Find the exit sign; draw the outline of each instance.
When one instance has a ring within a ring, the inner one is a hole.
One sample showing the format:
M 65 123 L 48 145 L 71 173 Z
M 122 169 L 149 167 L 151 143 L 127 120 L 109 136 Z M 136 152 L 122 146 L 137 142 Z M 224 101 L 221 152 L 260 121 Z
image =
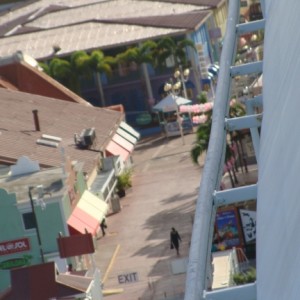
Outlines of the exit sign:
M 118 280 L 119 284 L 123 284 L 137 282 L 138 280 L 138 273 L 136 272 L 132 272 L 130 273 L 118 275 Z

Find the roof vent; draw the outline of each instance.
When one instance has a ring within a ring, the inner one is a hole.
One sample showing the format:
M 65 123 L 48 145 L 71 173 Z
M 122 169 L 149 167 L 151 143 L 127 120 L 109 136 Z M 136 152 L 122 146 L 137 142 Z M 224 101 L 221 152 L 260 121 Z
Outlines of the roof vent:
M 76 146 L 80 148 L 91 148 L 95 140 L 96 136 L 95 132 L 95 128 L 89 128 L 83 130 L 79 136 L 77 133 L 74 134 L 74 138 Z
M 43 139 L 39 139 L 35 142 L 38 144 L 46 146 L 53 147 L 57 148 L 59 144 L 56 142 L 51 141 Z
M 53 147 L 57 148 L 62 140 L 60 137 L 53 136 L 44 134 L 43 133 L 42 138 L 38 139 L 37 140 L 36 142 L 37 144 L 46 146 Z

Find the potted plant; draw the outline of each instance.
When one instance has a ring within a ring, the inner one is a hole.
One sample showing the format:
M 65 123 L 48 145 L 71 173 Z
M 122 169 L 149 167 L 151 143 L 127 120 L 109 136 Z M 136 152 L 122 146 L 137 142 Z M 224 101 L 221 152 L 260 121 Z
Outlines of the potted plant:
M 237 273 L 233 275 L 233 280 L 236 285 L 242 285 L 247 283 L 251 283 L 256 281 L 256 269 L 252 267 L 248 271 L 244 272 Z
M 132 171 L 128 169 L 128 170 L 123 171 L 122 173 L 117 176 L 117 183 L 116 187 L 117 193 L 120 198 L 125 196 L 126 194 L 126 189 L 130 188 L 132 185 Z

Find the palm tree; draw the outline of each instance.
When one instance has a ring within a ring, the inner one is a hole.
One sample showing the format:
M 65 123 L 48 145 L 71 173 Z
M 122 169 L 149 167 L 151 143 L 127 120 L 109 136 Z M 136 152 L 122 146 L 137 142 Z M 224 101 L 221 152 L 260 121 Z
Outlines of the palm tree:
M 67 60 L 59 58 L 54 58 L 50 61 L 49 66 L 49 74 L 55 79 L 76 93 L 79 93 L 80 89 L 79 88 L 79 81 L 77 73 L 73 68 L 72 64 Z
M 192 161 L 196 164 L 198 164 L 198 160 L 201 155 L 206 151 L 207 151 L 209 142 L 211 127 L 212 122 L 211 117 L 212 112 L 207 112 L 208 117 L 208 121 L 205 123 L 198 126 L 196 133 L 196 141 L 194 146 L 191 151 L 191 155 Z
M 190 47 L 191 48 L 196 51 L 196 49 L 195 45 L 193 41 L 189 39 L 176 40 L 170 37 L 166 37 L 158 41 L 157 46 L 155 50 L 155 60 L 156 66 L 165 67 L 166 67 L 166 61 L 169 57 L 174 59 L 175 67 L 180 67 L 178 66 L 186 67 L 188 66 L 188 62 L 186 52 L 186 48 Z
M 147 95 L 148 99 L 153 99 L 153 96 L 151 84 L 149 76 L 147 67 L 147 63 L 154 65 L 153 53 L 157 46 L 157 44 L 153 41 L 149 40 L 140 44 L 139 46 L 135 47 L 131 47 L 129 48 L 124 52 L 117 55 L 116 58 L 119 63 L 134 63 L 142 67 L 143 77 L 144 77 L 147 91 Z
M 80 95 L 80 75 L 87 75 L 89 71 L 88 66 L 88 54 L 84 51 L 77 51 L 72 54 L 69 59 L 65 59 L 54 57 L 49 63 L 43 62 L 38 63 L 42 68 L 44 72 L 58 81 L 67 87 L 71 90 Z
M 98 92 L 99 92 L 102 106 L 104 106 L 105 102 L 103 90 L 101 82 L 100 73 L 104 73 L 108 76 L 112 74 L 112 66 L 116 61 L 113 57 L 107 56 L 100 50 L 94 50 L 90 55 L 84 51 L 77 51 L 72 54 L 68 59 L 64 59 L 56 57 L 51 60 L 49 64 L 45 63 L 40 63 L 40 65 L 46 73 L 76 93 L 80 95 L 80 76 L 88 77 L 94 75 L 97 88 Z
M 196 132 L 196 139 L 195 144 L 191 151 L 191 157 L 193 162 L 197 164 L 198 164 L 198 160 L 200 156 L 203 152 L 207 151 L 209 142 L 211 128 L 212 120 L 211 115 L 212 117 L 212 111 L 210 111 L 206 113 L 207 117 L 207 122 L 203 123 L 205 124 L 200 124 Z M 229 112 L 229 116 L 232 118 L 236 117 L 240 117 L 246 114 L 246 112 L 244 106 L 240 103 L 235 101 L 231 101 Z M 232 157 L 233 153 L 229 145 L 230 144 L 226 145 L 226 154 L 225 156 L 227 162 L 228 158 Z
M 105 56 L 103 52 L 100 50 L 96 50 L 91 53 L 91 54 L 88 61 L 88 65 L 93 72 L 96 84 L 96 86 L 100 96 L 101 106 L 105 106 L 105 99 L 102 85 L 101 80 L 101 73 L 103 73 L 107 75 L 107 76 L 111 76 L 112 72 L 112 67 L 115 63 L 116 65 L 116 60 L 114 57 L 110 56 Z
M 132 47 L 128 48 L 125 52 L 118 54 L 116 58 L 120 62 L 134 62 L 140 65 L 144 63 L 148 63 L 152 64 L 154 63 L 153 56 L 153 50 L 156 49 L 157 45 L 154 41 L 149 40 L 139 45 L 140 46 Z

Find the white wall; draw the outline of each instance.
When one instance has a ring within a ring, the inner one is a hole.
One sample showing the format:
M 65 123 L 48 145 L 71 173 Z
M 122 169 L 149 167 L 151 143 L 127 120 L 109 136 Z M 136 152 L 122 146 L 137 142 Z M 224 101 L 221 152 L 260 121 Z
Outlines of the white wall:
M 300 16 L 300 0 L 265 0 L 266 24 L 265 35 L 263 93 L 264 114 L 262 126 L 261 143 L 259 162 L 257 213 L 257 300 L 263 300 L 270 299 L 275 300 L 292 299 L 298 300 L 300 296 L 300 234 L 299 230 L 300 214 L 300 69 Z

